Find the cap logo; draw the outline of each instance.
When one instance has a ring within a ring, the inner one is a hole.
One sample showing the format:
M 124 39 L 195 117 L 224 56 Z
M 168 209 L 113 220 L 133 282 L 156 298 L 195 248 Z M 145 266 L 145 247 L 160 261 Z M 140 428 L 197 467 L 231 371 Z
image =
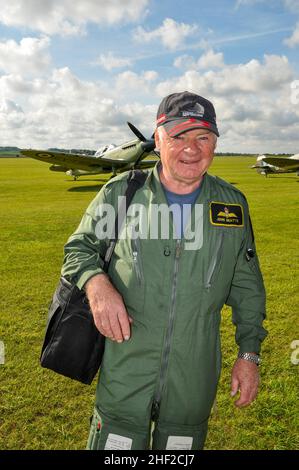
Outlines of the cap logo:
M 192 108 L 188 108 L 188 109 L 182 111 L 182 116 L 185 117 L 191 116 L 195 117 L 199 117 L 202 118 L 204 114 L 205 110 L 205 109 L 201 104 L 197 103 L 195 103 L 195 104 Z

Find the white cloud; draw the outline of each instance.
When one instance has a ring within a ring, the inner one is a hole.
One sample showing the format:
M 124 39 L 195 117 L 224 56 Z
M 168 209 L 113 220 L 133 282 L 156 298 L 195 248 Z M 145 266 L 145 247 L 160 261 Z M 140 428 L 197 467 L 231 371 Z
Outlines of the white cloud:
M 147 71 L 140 74 L 130 71 L 125 71 L 117 76 L 116 81 L 116 90 L 119 92 L 125 92 L 127 99 L 131 96 L 135 97 L 139 96 L 140 98 L 146 94 L 153 93 L 153 88 L 158 76 L 157 72 L 153 71 Z
M 48 50 L 50 45 L 50 41 L 48 37 L 36 38 L 27 37 L 22 39 L 19 43 L 11 39 L 0 43 L 0 69 L 7 73 L 13 73 L 17 74 L 20 73 L 24 75 L 33 75 L 37 74 L 42 75 L 48 68 L 51 62 L 51 58 Z
M 0 76 L 0 120 L 2 145 L 17 145 L 21 147 L 45 148 L 54 146 L 68 148 L 96 148 L 104 144 L 113 143 L 119 144 L 134 137 L 125 124 L 129 120 L 138 127 L 144 135 L 149 136 L 153 131 L 157 107 L 161 98 L 172 92 L 188 90 L 198 93 L 213 101 L 216 109 L 221 136 L 218 147 L 219 151 L 223 150 L 260 152 L 299 151 L 299 108 L 291 103 L 291 93 L 290 82 L 296 77 L 286 57 L 282 56 L 266 55 L 263 60 L 252 60 L 242 64 L 227 65 L 215 52 L 208 52 L 199 58 L 188 57 L 197 66 L 200 59 L 200 66 L 217 65 L 214 69 L 209 68 L 187 69 L 182 73 L 159 82 L 159 76 L 155 70 L 149 70 L 138 74 L 127 69 L 108 82 L 82 80 L 66 67 L 57 69 L 42 77 L 25 77 L 18 73 L 11 73 Z
M 201 56 L 197 62 L 197 67 L 200 69 L 218 68 L 222 68 L 224 66 L 223 57 L 223 53 L 216 53 L 212 50 L 208 50 L 206 53 Z
M 128 58 L 120 57 L 115 56 L 112 52 L 108 52 L 108 54 L 101 54 L 93 63 L 93 65 L 98 65 L 103 68 L 109 71 L 113 70 L 115 68 L 120 68 L 128 66 L 132 66 L 133 60 Z
M 299 22 L 297 22 L 295 30 L 293 32 L 292 36 L 284 41 L 284 43 L 290 47 L 294 47 L 298 45 L 299 43 Z
M 193 58 L 193 57 L 190 56 L 185 54 L 186 55 L 179 56 L 175 59 L 173 64 L 174 66 L 174 67 L 185 70 L 195 69 L 196 67 L 196 63 Z
M 162 26 L 156 29 L 151 31 L 147 31 L 140 26 L 135 30 L 134 34 L 134 38 L 139 42 L 151 42 L 156 40 L 160 40 L 164 46 L 171 50 L 175 50 L 182 45 L 185 39 L 189 36 L 195 33 L 198 29 L 196 25 L 191 25 L 183 23 L 179 23 L 174 20 L 170 18 L 166 18 L 163 22 Z
M 65 35 L 83 33 L 86 23 L 91 22 L 101 25 L 104 24 L 112 24 L 130 21 L 135 21 L 145 14 L 145 8 L 150 0 L 86 0 L 82 1 L 64 0 L 10 0 L 1 2 L 0 17 L 0 21 L 7 26 L 25 27 L 34 30 L 40 31 L 48 35 L 55 34 Z
M 224 65 L 223 57 L 223 53 L 216 53 L 211 49 L 202 54 L 203 55 L 199 59 L 195 61 L 191 56 L 185 55 L 177 57 L 174 62 L 174 66 L 178 68 L 193 70 L 222 68 Z
M 264 64 L 255 59 L 251 60 L 245 64 L 227 65 L 218 71 L 207 71 L 203 73 L 195 70 L 187 70 L 183 76 L 160 83 L 157 88 L 158 95 L 162 95 L 167 94 L 167 90 L 178 91 L 188 88 L 203 90 L 213 96 L 228 94 L 266 92 L 279 89 L 284 84 L 289 84 L 293 76 L 291 68 L 286 56 L 264 55 Z
M 17 145 L 23 148 L 27 147 L 36 148 L 60 147 L 69 148 L 96 148 L 104 144 L 111 143 L 119 144 L 134 137 L 127 126 L 126 121 L 130 120 L 147 135 L 152 134 L 154 122 L 153 106 L 145 104 L 140 94 L 140 101 L 134 98 L 136 91 L 133 86 L 148 86 L 157 79 L 154 71 L 145 72 L 139 76 L 129 72 L 123 76 L 123 84 L 120 78 L 116 79 L 117 84 L 107 84 L 96 82 L 80 80 L 69 68 L 65 67 L 60 69 L 55 69 L 53 73 L 43 79 L 27 80 L 18 75 L 11 74 L 0 77 L 0 109 L 1 145 Z M 133 88 L 128 87 L 127 79 Z
M 22 108 L 16 103 L 12 101 L 7 99 L 3 99 L 0 103 L 0 126 L 4 134 L 6 129 L 10 129 L 14 130 L 22 125 L 24 121 L 24 114 Z
M 295 152 L 299 145 L 299 108 L 291 104 L 291 91 L 290 84 L 294 77 L 294 72 L 285 56 L 265 55 L 263 61 L 253 59 L 244 64 L 225 65 L 218 70 L 207 70 L 187 69 L 183 75 L 161 82 L 156 86 L 156 91 L 160 98 L 172 93 L 187 90 L 197 93 L 211 100 L 215 105 L 221 137 L 218 146 L 219 151 L 223 150 L 261 152 Z M 193 65 L 197 65 L 197 61 L 193 60 Z

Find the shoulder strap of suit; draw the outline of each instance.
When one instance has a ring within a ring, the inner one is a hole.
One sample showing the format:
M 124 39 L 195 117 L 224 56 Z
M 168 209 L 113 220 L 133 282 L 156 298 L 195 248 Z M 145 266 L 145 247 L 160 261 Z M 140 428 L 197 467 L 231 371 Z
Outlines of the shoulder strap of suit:
M 137 190 L 143 186 L 147 177 L 147 173 L 140 170 L 132 170 L 129 174 L 128 179 L 128 183 L 124 198 L 115 219 L 115 225 L 114 238 L 110 240 L 109 245 L 105 254 L 103 270 L 106 272 L 108 271 L 110 261 L 117 241 L 118 240 L 119 230 L 122 226 L 127 213 L 128 208 Z

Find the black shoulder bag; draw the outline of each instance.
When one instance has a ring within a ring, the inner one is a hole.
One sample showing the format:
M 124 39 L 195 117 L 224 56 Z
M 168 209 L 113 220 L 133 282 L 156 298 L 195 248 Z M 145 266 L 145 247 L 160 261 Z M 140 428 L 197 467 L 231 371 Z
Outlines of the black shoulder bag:
M 49 308 L 48 320 L 44 342 L 42 348 L 40 359 L 41 366 L 52 370 L 60 374 L 87 384 L 91 383 L 101 364 L 105 342 L 105 338 L 96 328 L 85 291 L 80 289 L 65 278 L 61 277 Z M 115 221 L 115 238 L 111 239 L 105 255 L 103 268 L 106 273 L 118 238 L 118 225 L 122 226 L 128 208 L 136 191 L 144 184 L 147 174 L 139 170 L 132 170 L 129 175 L 127 188 L 123 204 Z

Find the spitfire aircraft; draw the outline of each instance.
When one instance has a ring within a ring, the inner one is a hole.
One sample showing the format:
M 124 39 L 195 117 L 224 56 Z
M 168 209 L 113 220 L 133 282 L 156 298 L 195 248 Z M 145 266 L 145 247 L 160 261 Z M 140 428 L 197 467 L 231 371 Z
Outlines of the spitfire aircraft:
M 136 168 L 143 169 L 151 167 L 157 162 L 157 158 L 154 160 L 145 159 L 145 157 L 152 156 L 160 157 L 155 150 L 155 143 L 153 138 L 147 140 L 138 129 L 132 124 L 128 122 L 130 128 L 137 138 L 118 146 L 111 144 L 100 149 L 93 155 L 87 155 L 72 153 L 66 153 L 55 151 L 27 149 L 21 150 L 22 155 L 45 162 L 51 163 L 50 171 L 65 172 L 75 180 L 80 176 L 87 175 L 111 173 L 114 177 L 117 173 Z
M 257 172 L 267 177 L 269 175 L 267 174 L 288 173 L 297 172 L 299 177 L 299 153 L 290 157 L 281 157 L 260 155 L 257 158 L 256 164 L 251 167 L 257 169 Z

